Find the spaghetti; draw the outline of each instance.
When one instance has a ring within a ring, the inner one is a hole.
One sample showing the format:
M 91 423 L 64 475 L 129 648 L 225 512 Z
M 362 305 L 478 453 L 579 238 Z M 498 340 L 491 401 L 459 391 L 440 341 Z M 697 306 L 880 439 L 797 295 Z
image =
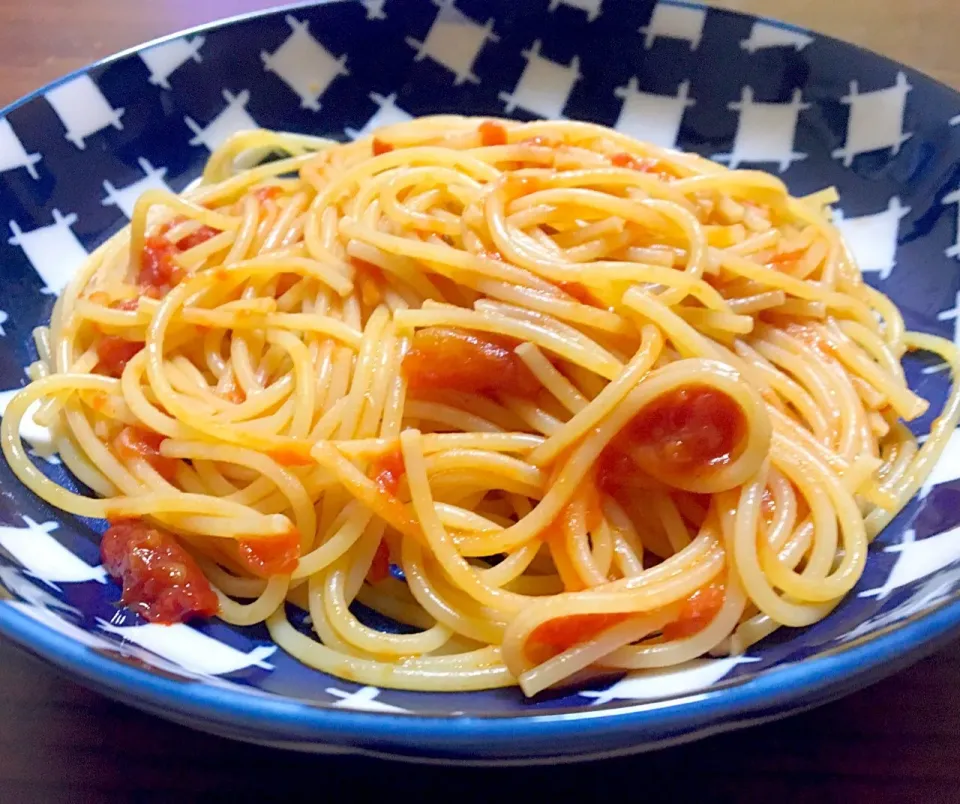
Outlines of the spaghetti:
M 211 157 L 200 184 L 179 196 L 153 189 L 138 199 L 130 226 L 94 252 L 57 302 L 50 326 L 37 329 L 32 382 L 10 402 L 2 423 L 2 448 L 16 475 L 37 494 L 68 513 L 110 520 L 102 545 L 104 564 L 124 584 L 124 601 L 159 623 L 213 614 L 240 626 L 264 621 L 276 643 L 309 666 L 362 683 L 422 690 L 467 690 L 519 684 L 527 696 L 590 672 L 673 666 L 703 655 L 741 652 L 781 626 L 807 626 L 828 614 L 861 577 L 868 543 L 917 490 L 960 417 L 956 387 L 921 448 L 904 424 L 928 408 L 907 386 L 900 360 L 909 349 L 937 352 L 956 375 L 960 357 L 951 342 L 906 331 L 895 305 L 866 284 L 829 218 L 832 190 L 793 199 L 778 178 L 647 145 L 600 126 L 573 122 L 514 122 L 443 116 L 402 123 L 350 144 L 260 130 L 236 135 Z M 50 481 L 31 463 L 18 432 L 27 415 L 52 429 L 62 461 L 97 497 L 78 495 Z M 358 603 L 409 627 L 398 633 L 381 631 L 357 616 Z M 309 611 L 313 635 L 291 625 L 287 603 Z

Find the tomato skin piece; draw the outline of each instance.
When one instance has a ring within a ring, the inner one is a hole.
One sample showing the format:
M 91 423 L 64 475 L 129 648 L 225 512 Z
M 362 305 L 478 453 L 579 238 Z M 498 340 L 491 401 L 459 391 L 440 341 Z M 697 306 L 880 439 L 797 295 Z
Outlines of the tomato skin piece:
M 396 497 L 402 479 L 405 473 L 405 466 L 402 453 L 398 448 L 376 457 L 371 464 L 371 477 L 381 490 Z
M 674 389 L 651 400 L 618 434 L 605 449 L 598 460 L 598 484 L 604 492 L 613 494 L 662 475 L 677 477 L 681 475 L 698 477 L 730 463 L 739 444 L 747 432 L 746 418 L 740 406 L 728 395 L 709 386 L 695 384 Z
M 149 525 L 141 519 L 121 519 L 112 522 L 102 538 L 100 550 L 103 564 L 108 573 L 123 584 L 122 601 L 151 622 L 165 624 L 179 623 L 198 617 L 211 617 L 219 613 L 219 602 L 207 579 L 193 557 L 183 549 L 171 533 Z
M 578 614 L 559 617 L 546 621 L 535 628 L 528 637 L 525 648 L 528 659 L 540 664 L 578 644 L 591 640 L 604 631 L 624 621 L 631 615 L 626 613 L 612 613 L 608 614 Z
M 376 137 L 374 137 L 372 143 L 372 151 L 374 156 L 378 156 L 395 150 L 395 146 Z
M 131 341 L 118 336 L 105 335 L 100 338 L 96 346 L 98 361 L 96 368 L 103 374 L 112 377 L 119 378 L 129 361 L 144 348 L 144 343 L 140 341 Z
M 710 623 L 721 609 L 725 599 L 725 586 L 721 583 L 711 583 L 691 594 L 682 604 L 678 618 L 664 626 L 662 633 L 665 640 L 673 640 L 688 637 L 698 633 Z
M 300 555 L 300 535 L 296 528 L 292 528 L 284 534 L 253 539 L 245 539 L 236 541 L 236 557 L 243 566 L 255 575 L 262 578 L 268 578 L 275 575 L 289 575 L 296 569 Z
M 478 128 L 482 145 L 488 147 L 506 145 L 508 141 L 507 132 L 503 125 L 495 121 L 483 121 Z
M 222 232 L 214 228 L 204 225 L 174 243 L 167 239 L 166 235 L 171 229 L 188 219 L 178 216 L 159 227 L 146 238 L 140 257 L 140 268 L 137 280 L 143 293 L 154 298 L 162 298 L 185 277 L 185 272 L 176 262 L 176 256 L 207 241 Z M 279 192 L 279 188 L 267 187 L 260 190 L 275 190 Z
M 220 231 L 211 227 L 204 225 L 192 233 L 177 241 L 176 245 L 179 250 L 186 251 L 205 242 L 215 236 L 221 233 Z
M 745 418 L 741 409 L 728 395 L 707 386 L 694 385 L 680 388 L 662 395 L 643 408 L 630 424 L 630 434 L 634 440 L 650 447 L 655 453 L 657 460 L 665 462 L 673 472 L 688 471 L 700 471 L 704 468 L 728 462 L 737 442 L 746 430 Z
M 160 446 L 166 437 L 158 433 L 131 426 L 125 426 L 114 439 L 113 446 L 118 456 L 127 461 L 139 458 L 147 461 L 162 477 L 171 482 L 176 474 L 178 460 L 161 455 Z
M 514 351 L 515 343 L 508 339 L 466 329 L 438 327 L 430 327 L 416 331 L 410 350 L 405 355 L 402 366 L 409 388 L 416 390 L 453 390 L 471 393 L 491 393 L 500 391 L 526 397 L 534 396 L 540 390 L 540 383 Z

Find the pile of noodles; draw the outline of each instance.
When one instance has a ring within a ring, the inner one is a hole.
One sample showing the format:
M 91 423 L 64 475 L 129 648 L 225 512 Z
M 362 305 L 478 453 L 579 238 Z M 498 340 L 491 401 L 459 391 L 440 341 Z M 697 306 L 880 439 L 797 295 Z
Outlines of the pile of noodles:
M 362 683 L 421 690 L 467 690 L 519 684 L 528 695 L 588 672 L 668 667 L 708 654 L 738 653 L 782 626 L 806 626 L 826 616 L 861 577 L 869 542 L 918 489 L 960 416 L 955 388 L 922 448 L 904 425 L 928 408 L 907 386 L 900 360 L 909 349 L 935 352 L 957 372 L 958 350 L 940 338 L 908 332 L 893 302 L 866 284 L 830 220 L 831 191 L 794 199 L 777 178 L 762 172 L 722 168 L 696 156 L 657 148 L 596 125 L 573 122 L 519 123 L 446 116 L 415 119 L 349 144 L 269 131 L 243 132 L 212 155 L 199 185 L 180 196 L 151 189 L 136 204 L 131 224 L 93 253 L 57 302 L 50 328 L 39 328 L 31 384 L 9 404 L 2 426 L 3 452 L 20 479 L 41 497 L 71 513 L 171 532 L 210 582 L 226 623 L 265 623 L 278 645 L 311 667 Z M 18 432 L 26 414 L 52 429 L 62 461 L 98 498 L 77 495 L 48 480 L 29 459 Z M 295 560 L 273 567 L 241 559 L 291 541 Z M 389 633 L 372 627 L 364 607 L 410 627 Z M 310 635 L 290 624 L 288 602 L 309 611 Z

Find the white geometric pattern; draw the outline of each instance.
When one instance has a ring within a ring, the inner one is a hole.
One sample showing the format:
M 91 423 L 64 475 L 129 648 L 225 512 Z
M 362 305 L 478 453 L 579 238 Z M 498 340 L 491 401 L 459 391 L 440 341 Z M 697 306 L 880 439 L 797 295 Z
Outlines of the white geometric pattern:
M 138 162 L 145 176 L 121 188 L 115 188 L 109 180 L 103 180 L 103 186 L 107 194 L 101 203 L 106 206 L 115 205 L 129 220 L 133 215 L 133 209 L 140 196 L 145 192 L 152 189 L 170 190 L 164 179 L 166 172 L 166 167 L 154 168 L 149 161 L 141 157 Z
M 85 149 L 85 138 L 109 126 L 119 130 L 123 129 L 121 119 L 125 109 L 113 109 L 91 77 L 85 74 L 61 83 L 47 92 L 45 97 L 61 120 L 66 129 L 65 137 L 79 149 Z
M 0 310 L 0 336 L 5 336 L 6 334 L 5 330 L 3 325 L 7 322 L 9 318 L 8 314 L 4 311 Z
M 248 90 L 243 90 L 235 95 L 225 88 L 222 94 L 228 105 L 204 128 L 187 115 L 183 120 L 195 135 L 189 142 L 192 145 L 203 145 L 212 152 L 221 145 L 231 136 L 239 131 L 258 128 L 259 126 L 246 110 L 246 105 L 251 97 Z
M 499 38 L 493 31 L 494 20 L 490 18 L 482 27 L 457 9 L 454 0 L 432 0 L 440 9 L 424 41 L 420 42 L 412 37 L 406 37 L 406 43 L 417 50 L 415 61 L 421 61 L 428 57 L 454 73 L 454 86 L 459 85 L 466 81 L 479 84 L 479 79 L 472 71 L 473 64 L 487 41 L 498 42 Z
M 580 692 L 581 696 L 594 699 L 592 705 L 601 705 L 616 700 L 653 700 L 680 697 L 714 685 L 730 673 L 733 668 L 741 664 L 758 662 L 759 658 L 744 656 L 733 656 L 720 659 L 699 659 L 674 668 L 634 672 L 604 690 Z
M 919 493 L 920 499 L 924 498 L 937 486 L 955 481 L 960 477 L 960 430 L 955 430 L 948 438 L 941 457 L 937 462 L 921 488 Z M 955 343 L 960 335 L 960 326 L 954 337 Z M 956 309 L 944 312 L 954 313 L 951 317 L 956 318 Z M 942 313 L 940 319 L 945 320 L 949 317 Z
M 24 527 L 0 526 L 0 546 L 10 554 L 29 574 L 56 590 L 59 583 L 79 583 L 89 581 L 106 583 L 106 572 L 102 566 L 91 567 L 49 534 L 60 526 L 54 522 L 37 523 L 23 514 Z
M 668 148 L 675 147 L 684 112 L 689 107 L 695 105 L 695 101 L 689 97 L 690 81 L 681 81 L 676 95 L 659 95 L 639 91 L 637 77 L 631 77 L 626 86 L 614 88 L 614 95 L 623 99 L 621 110 L 614 127 L 619 131 L 639 139 Z
M 188 671 L 200 675 L 222 675 L 253 667 L 269 670 L 274 666 L 265 661 L 277 651 L 276 645 L 257 646 L 247 654 L 182 623 L 167 625 L 152 623 L 136 626 L 117 626 L 103 620 L 98 620 L 98 626 L 104 631 L 135 644 Z
M 369 97 L 377 106 L 377 110 L 359 130 L 348 127 L 344 130 L 351 139 L 356 139 L 366 136 L 383 127 L 412 120 L 414 116 L 399 108 L 396 104 L 397 95 L 394 93 L 388 96 L 383 96 L 376 93 L 370 93 Z
M 858 597 L 870 597 L 885 598 L 898 589 L 927 577 L 946 568 L 960 560 L 960 525 L 942 533 L 919 540 L 915 539 L 915 531 L 911 529 L 905 532 L 901 543 L 886 548 L 884 553 L 894 553 L 898 555 L 894 568 L 883 585 L 877 588 L 861 592 Z
M 12 245 L 20 246 L 28 260 L 45 284 L 44 292 L 58 294 L 87 257 L 87 252 L 72 231 L 71 226 L 77 221 L 77 217 L 73 212 L 64 217 L 58 209 L 52 209 L 53 223 L 25 233 L 15 220 L 9 220 L 9 226 L 12 236 L 7 241 Z
M 847 642 L 904 620 L 914 615 L 931 610 L 955 594 L 960 580 L 960 566 L 943 572 L 937 572 L 905 601 L 899 605 L 871 619 L 866 620 L 839 637 L 839 641 Z
M 945 196 L 942 201 L 943 205 L 957 204 L 956 217 L 956 242 L 945 250 L 946 257 L 960 257 L 960 187 Z
M 752 87 L 744 86 L 741 92 L 741 100 L 727 105 L 730 110 L 739 112 L 739 121 L 732 152 L 728 154 L 718 154 L 713 157 L 716 161 L 729 163 L 729 168 L 734 169 L 744 162 L 757 163 L 776 163 L 782 173 L 794 162 L 807 157 L 793 150 L 799 113 L 811 105 L 802 101 L 801 89 L 795 89 L 788 103 L 755 103 Z
M 537 38 L 528 51 L 521 51 L 527 62 L 521 77 L 512 93 L 500 92 L 497 97 L 505 103 L 505 112 L 509 114 L 518 106 L 527 111 L 548 119 L 561 118 L 574 84 L 581 78 L 579 57 L 574 54 L 569 65 L 563 65 L 540 56 L 541 41 Z
M 834 209 L 834 222 L 840 230 L 861 271 L 865 273 L 878 273 L 881 280 L 888 279 L 896 263 L 896 252 L 900 220 L 910 212 L 910 208 L 902 206 L 899 197 L 894 196 L 889 201 L 886 209 L 878 213 L 851 218 L 845 218 L 841 209 Z
M 553 13 L 562 5 L 585 11 L 588 22 L 592 22 L 600 16 L 601 12 L 601 8 L 603 0 L 550 0 L 548 10 Z
M 753 24 L 749 38 L 740 41 L 740 48 L 752 54 L 760 50 L 779 47 L 792 47 L 798 52 L 808 45 L 813 42 L 813 37 L 801 31 L 781 25 L 768 23 L 761 21 L 757 21 Z
M 381 690 L 375 687 L 365 686 L 350 694 L 337 688 L 329 687 L 324 691 L 340 700 L 331 705 L 336 708 L 344 708 L 359 711 L 393 713 L 407 713 L 409 710 L 381 702 L 377 699 Z
M 40 624 L 87 647 L 97 649 L 109 649 L 109 643 L 94 632 L 87 631 L 45 606 L 35 605 L 17 600 L 0 601 L 0 605 L 12 607 L 23 615 Z M 11 588 L 17 595 L 22 593 L 18 590 Z
M 7 587 L 31 603 L 22 602 L 18 600 L 2 601 L 0 605 L 8 606 L 37 622 L 89 648 L 131 658 L 156 669 L 184 678 L 203 681 L 206 685 L 242 691 L 244 695 L 269 696 L 270 694 L 246 685 L 241 686 L 205 672 L 198 672 L 174 661 L 169 660 L 150 650 L 139 647 L 133 642 L 118 642 L 104 636 L 99 631 L 88 631 L 78 626 L 58 613 L 54 609 L 79 614 L 76 609 L 58 601 L 44 605 L 34 603 L 29 591 L 25 594 L 19 588 Z M 244 669 L 243 661 L 236 661 L 236 657 L 228 657 L 234 659 L 232 664 L 220 665 L 228 667 L 235 666 L 239 669 Z M 242 657 L 247 655 L 229 648 Z M 21 580 L 20 586 L 27 586 L 26 582 Z M 106 624 L 100 619 L 100 625 Z M 255 650 L 263 651 L 264 647 Z
M 274 73 L 301 98 L 301 107 L 315 112 L 321 110 L 319 99 L 338 76 L 350 75 L 346 66 L 347 55 L 336 58 L 319 43 L 309 32 L 309 24 L 298 20 L 290 14 L 284 18 L 291 29 L 291 34 L 279 48 L 271 54 L 265 51 L 260 54 L 266 71 Z
M 0 122 L 0 172 L 24 167 L 33 179 L 38 179 L 39 175 L 35 165 L 43 159 L 39 153 L 28 153 L 14 131 L 8 119 L 2 118 Z
M 44 610 L 53 609 L 80 616 L 80 610 L 62 601 L 43 588 L 31 582 L 18 570 L 12 566 L 0 565 L 0 583 L 3 587 L 34 607 Z
M 150 72 L 149 82 L 166 90 L 171 88 L 168 79 L 179 67 L 191 60 L 197 63 L 203 62 L 199 52 L 205 41 L 204 36 L 196 36 L 189 39 L 185 37 L 179 37 L 144 50 L 138 54 Z
M 387 17 L 384 11 L 385 0 L 361 0 L 363 7 L 365 8 L 367 20 L 385 20 Z
M 50 429 L 37 424 L 34 419 L 34 415 L 41 405 L 39 399 L 28 407 L 20 423 L 19 436 L 31 446 L 31 453 L 55 465 L 60 463 L 55 454 L 54 436 Z M 14 388 L 0 392 L 0 417 L 4 414 L 9 403 L 22 388 Z
M 646 49 L 651 49 L 657 38 L 668 38 L 688 41 L 691 52 L 695 51 L 701 42 L 707 13 L 705 8 L 668 3 L 658 3 L 654 9 L 648 25 L 639 29 L 645 36 L 644 43 Z
M 896 84 L 885 89 L 860 94 L 857 80 L 850 81 L 850 93 L 840 100 L 850 107 L 845 144 L 833 152 L 833 158 L 842 158 L 845 167 L 851 166 L 855 157 L 860 154 L 889 148 L 892 155 L 896 155 L 901 147 L 913 134 L 903 132 L 904 115 L 907 95 L 912 88 L 902 71 L 897 73 Z

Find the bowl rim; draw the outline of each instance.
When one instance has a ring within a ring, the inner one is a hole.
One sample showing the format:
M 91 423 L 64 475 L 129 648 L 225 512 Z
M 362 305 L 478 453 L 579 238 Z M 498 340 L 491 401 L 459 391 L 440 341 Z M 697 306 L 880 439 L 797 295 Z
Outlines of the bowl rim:
M 799 661 L 780 663 L 748 677 L 677 697 L 628 704 L 613 702 L 572 711 L 537 707 L 518 713 L 438 714 L 426 712 L 368 712 L 257 690 L 245 691 L 240 684 L 220 686 L 186 678 L 176 679 L 129 664 L 107 653 L 99 653 L 0 601 L 0 633 L 21 649 L 86 682 L 108 696 L 174 720 L 174 712 L 196 719 L 196 728 L 252 729 L 229 736 L 291 748 L 341 747 L 349 751 L 393 758 L 425 760 L 425 756 L 405 756 L 396 749 L 425 750 L 452 760 L 518 762 L 609 757 L 682 742 L 751 725 L 824 703 L 908 667 L 960 634 L 960 588 L 931 610 L 915 614 L 866 635 Z M 173 40 L 253 20 L 336 3 L 359 4 L 360 0 L 298 0 L 282 5 L 229 16 L 167 34 L 124 49 L 72 71 L 0 108 L 0 119 L 71 80 Z M 659 0 L 660 4 L 708 10 L 712 14 L 740 18 L 809 34 L 910 72 L 960 98 L 960 92 L 936 78 L 862 46 L 774 18 L 682 0 Z M 602 738 L 614 739 L 621 748 L 593 752 L 583 747 Z M 531 755 L 523 753 L 539 745 L 548 749 Z
M 250 728 L 249 738 L 278 741 L 285 747 L 303 748 L 317 744 L 358 746 L 385 743 L 390 749 L 406 746 L 446 752 L 489 754 L 489 750 L 509 746 L 512 757 L 538 745 L 549 747 L 549 756 L 535 754 L 528 759 L 549 759 L 575 754 L 575 758 L 599 758 L 677 743 L 746 726 L 824 703 L 901 670 L 932 652 L 960 632 L 960 601 L 956 594 L 932 611 L 915 614 L 875 633 L 804 660 L 776 665 L 744 680 L 677 697 L 626 705 L 587 706 L 575 711 L 532 710 L 514 714 L 451 714 L 366 712 L 270 693 L 254 692 L 208 684 L 202 680 L 176 679 L 130 665 L 107 654 L 94 653 L 85 645 L 0 602 L 0 633 L 29 653 L 123 701 L 158 714 L 178 712 L 197 719 L 194 725 Z M 595 754 L 582 749 L 591 741 L 630 734 L 643 741 Z

